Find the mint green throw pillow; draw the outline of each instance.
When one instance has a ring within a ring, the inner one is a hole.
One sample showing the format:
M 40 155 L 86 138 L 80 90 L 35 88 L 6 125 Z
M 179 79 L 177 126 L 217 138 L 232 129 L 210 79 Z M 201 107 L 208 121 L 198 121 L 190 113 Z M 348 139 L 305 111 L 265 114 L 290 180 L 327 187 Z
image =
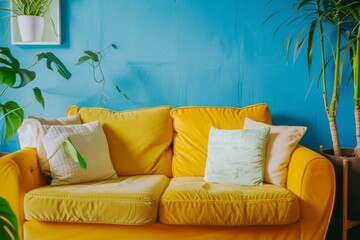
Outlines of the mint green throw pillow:
M 208 152 L 206 164 L 204 180 L 208 182 L 216 182 L 251 186 L 263 184 L 264 163 L 266 145 L 270 131 L 270 127 L 257 129 L 235 130 L 224 130 L 211 127 L 209 135 L 208 146 Z

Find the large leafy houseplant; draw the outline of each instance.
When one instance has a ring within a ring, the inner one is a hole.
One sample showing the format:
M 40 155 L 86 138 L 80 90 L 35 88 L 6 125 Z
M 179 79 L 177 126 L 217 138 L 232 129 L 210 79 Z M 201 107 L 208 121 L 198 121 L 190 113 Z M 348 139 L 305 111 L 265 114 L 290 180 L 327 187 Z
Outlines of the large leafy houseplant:
M 14 91 L 18 91 L 25 87 L 36 79 L 36 73 L 30 69 L 42 60 L 46 60 L 46 65 L 48 69 L 54 71 L 53 66 L 54 64 L 58 72 L 63 78 L 67 79 L 71 78 L 71 74 L 63 63 L 52 52 L 44 52 L 37 54 L 37 61 L 28 68 L 22 68 L 22 67 L 18 59 L 13 56 L 9 48 L 0 47 L 0 121 L 4 121 L 5 125 L 5 133 L 3 137 L 3 141 L 9 139 L 17 130 L 20 126 L 24 118 L 24 108 L 30 104 L 35 100 L 41 104 L 44 109 L 45 103 L 41 90 L 37 87 L 33 88 L 34 99 L 30 101 L 25 105 L 21 106 L 14 100 L 9 100 L 4 103 L 1 101 L 5 93 L 11 89 Z
M 16 216 L 12 210 L 8 202 L 4 198 L 0 197 L 0 239 L 5 240 L 17 240 L 21 238 L 19 238 L 18 229 L 18 222 Z
M 333 148 L 333 152 L 335 156 L 342 156 L 341 148 L 336 120 L 342 79 L 347 69 L 351 69 L 351 78 L 354 83 L 354 89 L 357 147 L 358 151 L 353 152 L 360 154 L 360 112 L 359 89 L 358 83 L 359 79 L 360 46 L 359 39 L 359 14 L 360 0 L 306 0 L 294 1 L 293 3 L 296 13 L 280 24 L 275 33 L 282 27 L 292 26 L 293 30 L 290 32 L 284 45 L 286 49 L 287 57 L 293 52 L 294 60 L 299 56 L 299 52 L 304 48 L 306 48 L 308 71 L 311 82 L 310 86 L 313 86 L 315 81 L 320 80 L 322 88 L 324 106 L 329 124 Z M 316 50 L 320 50 L 321 67 L 319 75 L 312 76 L 313 54 Z M 269 17 L 265 22 L 282 11 L 280 10 Z

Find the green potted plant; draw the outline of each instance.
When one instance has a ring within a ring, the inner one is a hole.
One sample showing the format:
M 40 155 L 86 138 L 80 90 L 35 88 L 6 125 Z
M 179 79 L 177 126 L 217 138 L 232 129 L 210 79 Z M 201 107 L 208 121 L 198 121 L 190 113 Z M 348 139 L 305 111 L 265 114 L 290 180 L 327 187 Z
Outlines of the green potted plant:
M 10 8 L 1 8 L 1 10 L 11 11 L 11 17 L 16 17 L 18 24 L 21 37 L 24 42 L 32 42 L 41 41 L 43 32 L 44 24 L 44 16 L 48 11 L 52 0 L 9 0 L 10 4 Z
M 348 36 L 350 40 L 347 47 L 350 53 L 352 76 L 354 91 L 353 100 L 354 98 L 354 114 L 355 118 L 356 140 L 357 144 L 354 151 L 357 158 L 360 158 L 360 90 L 359 86 L 360 74 L 360 1 L 356 1 L 357 5 L 353 8 L 349 9 L 349 13 L 355 24 L 354 29 Z
M 346 57 L 350 57 L 350 62 L 353 63 L 354 58 L 354 35 L 357 35 L 357 20 L 353 18 L 356 14 L 360 1 L 338 0 L 304 0 L 300 1 L 294 1 L 294 5 L 297 13 L 280 25 L 283 26 L 294 25 L 294 30 L 289 33 L 285 46 L 286 46 L 287 57 L 293 49 L 294 62 L 300 51 L 306 46 L 307 48 L 307 57 L 309 78 L 311 75 L 311 71 L 313 63 L 313 54 L 316 43 L 321 53 L 321 68 L 319 76 L 321 80 L 322 90 L 324 102 L 324 108 L 328 118 L 333 148 L 334 155 L 341 156 L 341 148 L 337 128 L 336 117 L 340 93 L 340 86 L 343 76 L 343 71 L 346 67 Z M 311 79 L 311 87 L 318 78 L 316 76 Z M 330 37 L 332 32 L 335 32 L 335 38 Z M 329 75 L 330 68 L 333 68 L 333 73 Z M 318 39 L 314 39 L 315 34 L 319 35 Z M 328 86 L 332 86 L 330 93 Z M 272 14 L 266 21 L 274 16 Z M 351 54 L 347 53 L 351 50 Z
M 306 48 L 308 73 L 311 80 L 310 90 L 316 80 L 320 80 L 322 88 L 324 108 L 328 119 L 332 142 L 332 149 L 321 149 L 321 152 L 331 160 L 334 164 L 337 177 L 337 195 L 335 205 L 335 215 L 341 214 L 342 174 L 342 162 L 343 158 L 347 158 L 352 161 L 349 164 L 349 206 L 352 210 L 349 214 L 349 218 L 356 219 L 360 219 L 360 208 L 355 207 L 360 199 L 360 192 L 356 189 L 360 180 L 360 104 L 359 94 L 360 34 L 359 28 L 360 26 L 360 0 L 302 0 L 293 2 L 296 13 L 285 20 L 278 28 L 291 25 L 295 28 L 289 34 L 285 45 L 287 57 L 292 50 L 295 60 L 303 48 Z M 354 84 L 354 109 L 355 114 L 357 146 L 354 148 L 341 148 L 336 120 L 342 80 L 346 73 L 346 69 L 351 69 L 350 77 Z M 311 77 L 311 72 L 313 63 L 313 55 L 315 51 L 315 46 L 320 50 L 321 68 L 318 76 Z M 280 12 L 279 10 L 264 21 L 267 21 Z
M 10 90 L 14 91 L 18 91 L 36 79 L 36 75 L 35 71 L 29 70 L 42 60 L 46 60 L 46 65 L 48 69 L 53 71 L 53 65 L 55 66 L 58 72 L 63 78 L 67 79 L 71 78 L 71 74 L 63 63 L 51 52 L 44 52 L 37 54 L 37 61 L 28 68 L 22 68 L 22 67 L 18 59 L 13 56 L 9 48 L 0 47 L 0 100 L 3 99 L 4 94 Z M 33 88 L 34 99 L 30 101 L 24 106 L 20 106 L 16 101 L 12 100 L 7 101 L 4 103 L 0 101 L 0 121 L 4 121 L 5 127 L 5 133 L 2 140 L 5 141 L 11 137 L 17 130 L 20 126 L 24 118 L 24 108 L 30 104 L 35 100 L 41 104 L 44 109 L 45 105 L 45 102 L 40 89 L 37 87 Z

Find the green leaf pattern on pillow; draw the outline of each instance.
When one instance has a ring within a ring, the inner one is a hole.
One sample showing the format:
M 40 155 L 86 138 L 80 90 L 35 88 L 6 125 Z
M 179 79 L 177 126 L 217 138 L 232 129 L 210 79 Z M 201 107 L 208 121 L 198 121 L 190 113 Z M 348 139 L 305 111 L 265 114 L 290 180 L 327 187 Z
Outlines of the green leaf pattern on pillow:
M 234 130 L 224 130 L 211 127 L 209 135 L 208 148 L 208 153 L 204 180 L 210 182 L 215 182 L 245 185 L 262 185 L 264 172 L 264 163 L 266 144 L 270 131 L 269 127 L 258 129 Z

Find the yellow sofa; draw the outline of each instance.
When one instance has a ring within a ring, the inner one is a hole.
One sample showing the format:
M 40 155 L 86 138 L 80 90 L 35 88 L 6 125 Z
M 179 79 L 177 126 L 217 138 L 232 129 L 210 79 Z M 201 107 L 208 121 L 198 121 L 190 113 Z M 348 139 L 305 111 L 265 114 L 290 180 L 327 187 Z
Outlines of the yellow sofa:
M 298 145 L 291 155 L 285 187 L 266 183 L 252 187 L 228 184 L 210 183 L 203 180 L 206 157 L 208 135 L 210 126 L 227 129 L 243 129 L 245 116 L 271 125 L 270 113 L 267 104 L 258 104 L 242 108 L 196 107 L 185 107 L 174 109 L 166 106 L 119 112 L 98 108 L 84 108 L 73 106 L 68 109 L 67 116 L 79 114 L 82 123 L 100 120 L 108 142 L 112 162 L 119 178 L 96 182 L 56 186 L 48 185 L 48 179 L 39 170 L 39 166 L 36 149 L 26 148 L 0 158 L 0 196 L 8 200 L 19 221 L 19 232 L 22 238 L 28 240 L 52 240 L 145 239 L 149 240 L 170 239 L 194 239 L 198 240 L 223 239 L 277 239 L 316 240 L 325 238 L 332 211 L 335 191 L 335 179 L 333 167 L 327 159 L 305 147 Z

